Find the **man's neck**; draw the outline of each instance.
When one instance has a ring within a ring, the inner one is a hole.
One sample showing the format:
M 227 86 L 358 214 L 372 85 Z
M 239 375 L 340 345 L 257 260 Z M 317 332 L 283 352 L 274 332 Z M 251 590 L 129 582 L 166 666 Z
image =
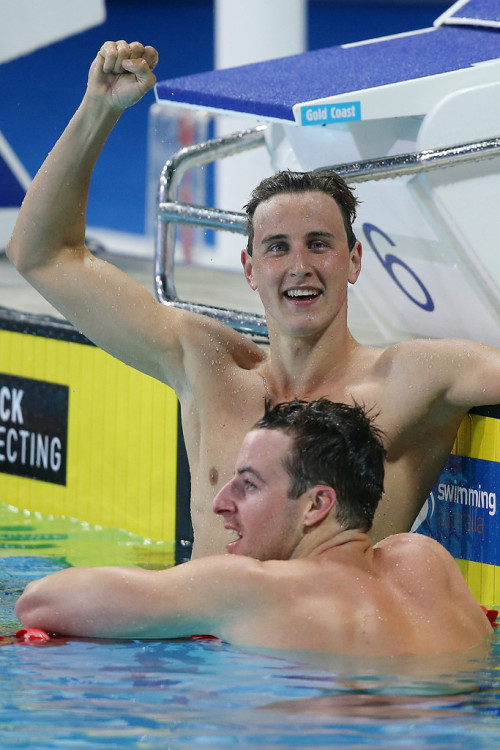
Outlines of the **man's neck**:
M 359 558 L 365 562 L 372 559 L 373 549 L 369 535 L 358 529 L 345 530 L 335 522 L 333 524 L 324 523 L 306 533 L 291 558 L 309 558 L 335 560 L 354 561 Z
M 340 336 L 334 337 L 329 330 L 319 336 L 299 337 L 284 336 L 270 329 L 270 357 L 265 368 L 264 383 L 269 398 L 274 402 L 284 401 L 296 398 L 311 399 L 318 395 L 326 396 L 332 383 L 340 383 L 348 372 L 355 354 L 361 346 L 351 335 L 346 327 L 344 333 Z

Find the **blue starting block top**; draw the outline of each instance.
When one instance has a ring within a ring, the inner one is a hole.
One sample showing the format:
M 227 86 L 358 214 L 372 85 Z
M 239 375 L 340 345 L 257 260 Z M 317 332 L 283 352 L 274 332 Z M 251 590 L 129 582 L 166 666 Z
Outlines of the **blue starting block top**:
M 500 73 L 500 11 L 498 0 L 471 0 L 471 3 L 457 3 L 438 19 L 433 28 L 347 45 L 311 51 L 301 54 L 243 66 L 187 76 L 159 82 L 155 88 L 158 102 L 239 114 L 246 114 L 259 119 L 295 122 L 301 125 L 320 125 L 366 119 L 424 114 L 442 97 L 459 89 L 498 81 Z
M 472 25 L 492 27 L 500 27 L 500 5 L 497 0 L 461 0 L 457 2 L 441 16 L 436 21 L 437 25 L 444 23 L 462 25 Z

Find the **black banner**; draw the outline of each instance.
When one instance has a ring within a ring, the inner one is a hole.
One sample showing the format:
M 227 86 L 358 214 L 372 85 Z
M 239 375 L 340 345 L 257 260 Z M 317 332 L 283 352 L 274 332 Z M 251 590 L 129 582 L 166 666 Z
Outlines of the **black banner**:
M 69 390 L 67 386 L 0 373 L 0 472 L 30 478 L 61 485 L 66 485 L 68 414 Z

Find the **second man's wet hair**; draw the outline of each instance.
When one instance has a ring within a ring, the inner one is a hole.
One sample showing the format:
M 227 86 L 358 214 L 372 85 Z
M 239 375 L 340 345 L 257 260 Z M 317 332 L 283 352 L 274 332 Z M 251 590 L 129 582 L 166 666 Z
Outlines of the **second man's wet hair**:
M 384 490 L 384 462 L 386 454 L 382 441 L 382 433 L 375 425 L 373 420 L 361 406 L 332 402 L 323 397 L 310 402 L 296 400 L 271 406 L 267 402 L 264 416 L 257 422 L 254 429 L 280 430 L 292 438 L 292 449 L 284 458 L 284 467 L 290 477 L 289 496 L 295 499 L 314 486 L 325 485 L 333 488 L 337 495 L 336 519 L 344 529 L 360 529 L 366 532 L 371 528 L 375 512 Z

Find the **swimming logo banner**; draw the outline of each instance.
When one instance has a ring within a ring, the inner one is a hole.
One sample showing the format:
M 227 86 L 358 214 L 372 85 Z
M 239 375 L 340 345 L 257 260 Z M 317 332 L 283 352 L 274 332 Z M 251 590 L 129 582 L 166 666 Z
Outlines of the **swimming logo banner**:
M 456 558 L 495 565 L 500 565 L 500 548 L 498 542 L 500 535 L 500 517 L 497 506 L 497 489 L 500 484 L 500 466 L 497 462 L 455 455 L 450 455 L 444 470 L 427 501 L 427 514 L 417 531 L 438 540 Z
M 67 386 L 0 373 L 0 472 L 35 479 L 60 485 L 66 485 L 66 470 L 69 390 Z

